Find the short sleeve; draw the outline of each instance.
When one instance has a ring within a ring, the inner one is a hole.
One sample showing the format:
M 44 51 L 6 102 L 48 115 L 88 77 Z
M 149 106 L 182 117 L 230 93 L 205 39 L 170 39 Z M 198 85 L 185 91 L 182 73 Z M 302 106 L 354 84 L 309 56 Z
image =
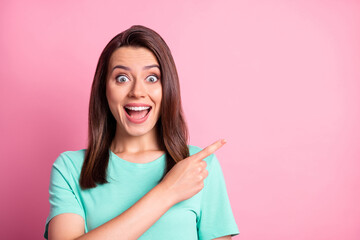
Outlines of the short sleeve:
M 216 156 L 212 154 L 207 162 L 208 177 L 204 181 L 203 193 L 201 198 L 200 217 L 197 225 L 199 240 L 208 240 L 229 235 L 234 236 L 240 234 L 234 218 L 227 192 L 224 178 L 221 167 Z
M 64 160 L 70 160 L 63 155 L 62 153 L 56 160 L 53 165 L 51 170 L 49 190 L 49 195 L 50 211 L 46 221 L 45 229 L 44 238 L 48 239 L 48 224 L 51 219 L 57 215 L 64 213 L 73 213 L 77 214 L 81 216 L 85 219 L 84 211 L 78 198 L 75 193 L 76 186 L 74 185 L 76 182 L 71 174 L 67 168 L 66 161 Z

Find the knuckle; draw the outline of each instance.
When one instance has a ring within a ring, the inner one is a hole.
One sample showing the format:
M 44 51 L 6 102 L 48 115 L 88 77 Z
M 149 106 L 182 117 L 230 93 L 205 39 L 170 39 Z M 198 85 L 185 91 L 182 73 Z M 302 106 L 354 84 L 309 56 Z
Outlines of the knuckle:
M 201 162 L 204 168 L 208 167 L 207 166 L 207 162 L 205 161 L 203 161 Z

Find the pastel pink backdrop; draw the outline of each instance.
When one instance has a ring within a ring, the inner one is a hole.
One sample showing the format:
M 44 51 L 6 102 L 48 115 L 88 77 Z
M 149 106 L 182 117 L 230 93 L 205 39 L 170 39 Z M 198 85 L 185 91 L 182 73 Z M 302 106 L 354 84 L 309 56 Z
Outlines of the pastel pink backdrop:
M 49 209 L 48 188 L 51 165 L 60 153 L 67 150 L 77 150 L 86 147 L 87 127 L 87 112 L 90 87 L 98 58 L 105 44 L 116 34 L 135 24 L 141 24 L 152 28 L 162 35 L 172 50 L 180 76 L 183 104 L 191 135 L 190 143 L 203 147 L 220 138 L 225 138 L 229 141 L 217 154 L 223 170 L 233 211 L 241 233 L 233 239 L 269 240 L 276 239 L 346 239 L 360 239 L 360 69 L 360 5 L 358 1 L 259 1 L 182 1 L 178 3 L 157 0 L 146 1 L 0 1 L 0 79 L 1 186 L 0 211 L 1 239 L 42 239 L 45 222 Z

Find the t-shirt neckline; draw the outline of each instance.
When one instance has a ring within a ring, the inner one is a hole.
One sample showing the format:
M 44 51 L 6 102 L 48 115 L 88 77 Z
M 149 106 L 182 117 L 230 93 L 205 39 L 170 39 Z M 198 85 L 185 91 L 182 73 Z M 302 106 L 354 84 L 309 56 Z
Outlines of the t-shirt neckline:
M 130 167 L 141 168 L 146 168 L 154 166 L 160 163 L 162 163 L 165 158 L 165 153 L 163 154 L 159 157 L 152 161 L 145 163 L 136 163 L 128 161 L 122 158 L 117 155 L 112 151 L 109 148 L 109 152 L 111 157 L 112 158 L 117 161 L 120 161 L 121 163 Z

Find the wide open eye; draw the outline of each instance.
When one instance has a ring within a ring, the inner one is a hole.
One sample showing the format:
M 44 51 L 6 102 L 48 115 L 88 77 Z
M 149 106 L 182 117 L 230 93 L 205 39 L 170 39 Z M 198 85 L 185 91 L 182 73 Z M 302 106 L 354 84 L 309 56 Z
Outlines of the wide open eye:
M 115 78 L 117 82 L 121 83 L 129 81 L 129 78 L 128 80 L 127 76 L 124 75 L 120 75 Z
M 155 75 L 151 75 L 147 77 L 147 81 L 154 83 L 158 81 L 160 79 Z

